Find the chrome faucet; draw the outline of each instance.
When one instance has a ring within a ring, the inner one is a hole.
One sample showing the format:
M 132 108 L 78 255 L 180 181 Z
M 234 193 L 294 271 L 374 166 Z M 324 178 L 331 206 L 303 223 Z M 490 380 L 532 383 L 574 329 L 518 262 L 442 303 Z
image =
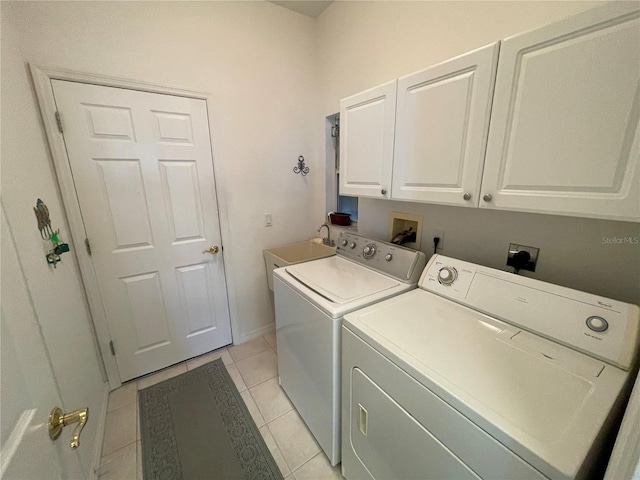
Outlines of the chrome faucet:
M 327 227 L 327 236 L 322 239 L 324 245 L 327 245 L 332 247 L 335 246 L 335 242 L 331 240 L 330 233 L 330 228 L 328 224 L 327 223 L 323 223 L 318 229 L 317 231 L 320 232 L 323 227 Z

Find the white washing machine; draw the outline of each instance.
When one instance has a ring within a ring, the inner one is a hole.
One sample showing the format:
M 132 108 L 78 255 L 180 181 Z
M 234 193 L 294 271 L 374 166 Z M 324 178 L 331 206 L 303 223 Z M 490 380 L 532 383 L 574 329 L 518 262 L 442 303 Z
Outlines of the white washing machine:
M 417 289 L 345 316 L 343 328 L 343 429 L 342 474 L 348 479 L 545 479 L 589 478 L 597 468 L 604 441 L 624 406 L 638 352 L 640 310 L 635 306 L 434 254 L 425 269 Z
M 415 288 L 427 260 L 424 253 L 350 233 L 341 233 L 335 256 L 281 268 L 274 270 L 274 286 L 279 379 L 281 385 L 333 465 L 340 463 L 341 371 L 341 328 L 343 316 L 347 313 Z

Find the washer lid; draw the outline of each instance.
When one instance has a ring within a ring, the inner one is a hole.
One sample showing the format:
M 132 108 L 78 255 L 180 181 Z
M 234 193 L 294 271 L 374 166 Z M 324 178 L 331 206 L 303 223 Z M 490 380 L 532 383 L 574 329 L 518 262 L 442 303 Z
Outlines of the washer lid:
M 391 278 L 377 273 L 368 268 L 359 265 L 353 262 L 335 256 L 319 260 L 293 265 L 285 268 L 287 273 L 306 286 L 334 303 L 343 304 L 396 287 L 401 284 Z

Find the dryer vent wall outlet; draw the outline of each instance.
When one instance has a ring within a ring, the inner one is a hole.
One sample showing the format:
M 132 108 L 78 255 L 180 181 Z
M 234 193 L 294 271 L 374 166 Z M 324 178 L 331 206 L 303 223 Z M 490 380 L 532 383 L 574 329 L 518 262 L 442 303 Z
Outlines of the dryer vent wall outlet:
M 539 249 L 540 248 L 511 243 L 509 246 L 507 265 L 515 268 L 518 270 L 527 270 L 535 272 L 535 270 L 539 254 Z M 527 253 L 530 258 L 527 259 Z M 524 258 L 527 261 L 523 261 Z

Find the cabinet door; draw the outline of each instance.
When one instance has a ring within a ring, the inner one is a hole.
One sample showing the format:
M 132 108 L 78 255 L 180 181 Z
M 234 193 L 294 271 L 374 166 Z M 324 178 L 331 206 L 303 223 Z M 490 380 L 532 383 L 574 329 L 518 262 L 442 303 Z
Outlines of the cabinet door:
M 411 200 L 477 207 L 488 130 L 499 43 L 495 43 L 418 72 L 398 79 L 395 150 L 393 170 L 392 199 Z
M 393 151 L 396 96 L 396 80 L 341 100 L 340 108 L 341 140 L 340 149 L 340 194 L 367 197 L 390 198 Z
M 604 7 L 595 9 L 546 27 L 504 40 L 501 45 L 483 180 L 480 207 L 635 221 L 640 221 L 640 165 L 638 120 L 640 113 L 640 13 L 637 3 L 615 2 Z

